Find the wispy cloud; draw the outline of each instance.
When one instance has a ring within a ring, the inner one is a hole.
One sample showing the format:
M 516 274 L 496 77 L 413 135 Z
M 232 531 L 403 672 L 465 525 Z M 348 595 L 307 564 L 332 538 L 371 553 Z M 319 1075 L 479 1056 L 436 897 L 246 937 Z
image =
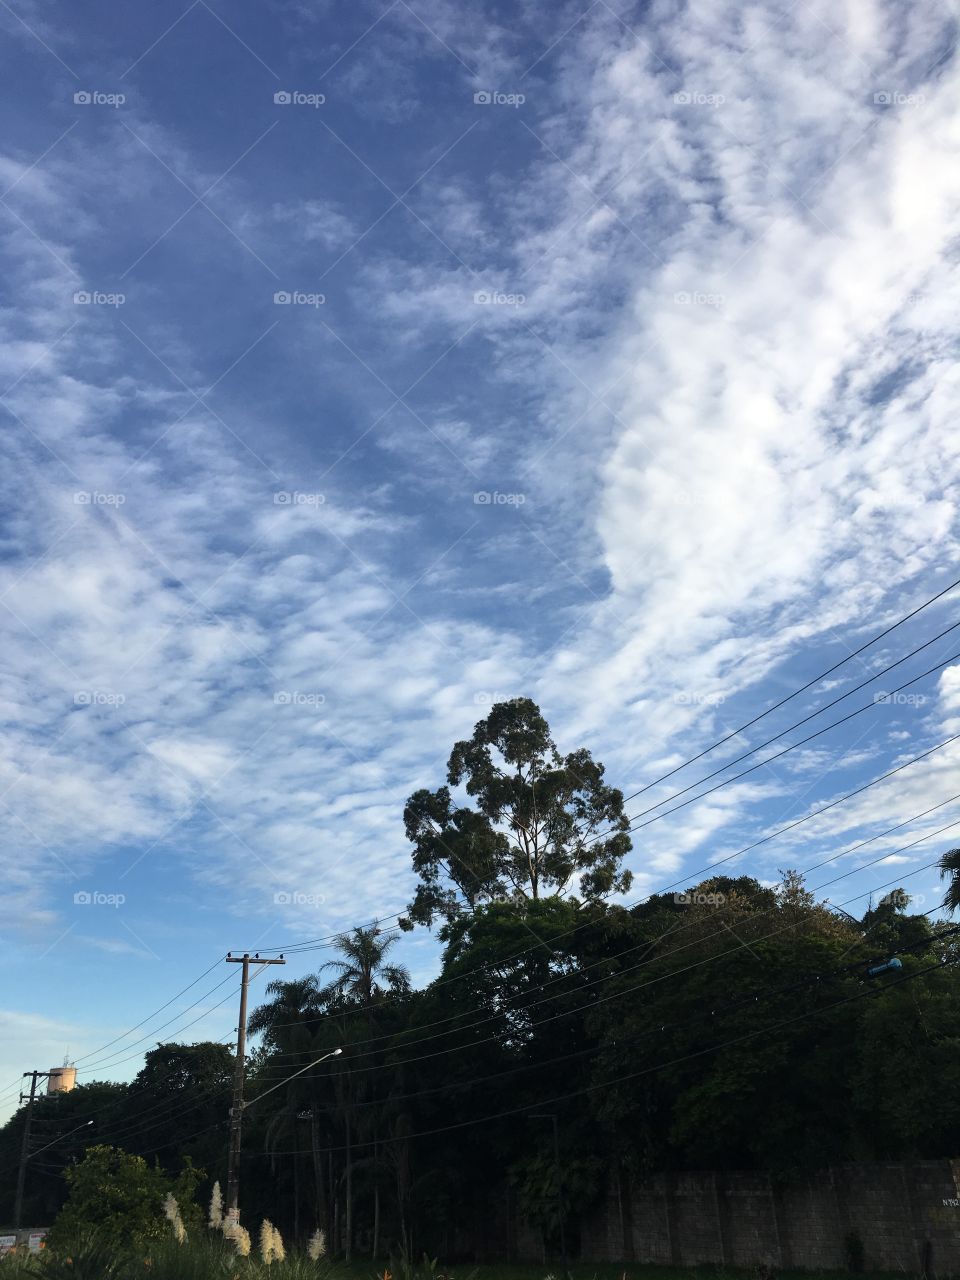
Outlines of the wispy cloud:
M 497 698 L 526 692 L 540 700 L 564 744 L 585 739 L 629 792 L 731 730 L 913 604 L 957 553 L 957 293 L 958 123 L 952 17 L 945 6 L 712 4 L 619 17 L 606 5 L 532 13 L 508 30 L 490 13 L 434 0 L 357 13 L 350 38 L 306 39 L 328 17 L 287 6 L 280 37 L 244 13 L 236 38 L 198 12 L 204 35 L 139 31 L 130 39 L 127 109 L 77 108 L 41 44 L 35 54 L 54 81 L 42 125 L 0 161 L 9 305 L 0 314 L 0 406 L 6 413 L 0 612 L 6 658 L 0 809 L 13 920 L 47 946 L 72 923 L 70 895 L 87 876 L 157 894 L 145 951 L 211 901 L 251 936 L 325 932 L 401 908 L 410 887 L 401 805 L 413 788 L 438 782 L 449 747 Z M 642 889 L 703 863 L 879 772 L 956 723 L 956 666 L 918 703 L 809 746 L 645 831 L 632 858 Z M 940 800 L 956 756 L 948 752 L 781 845 L 794 861 Z M 823 686 L 831 697 L 879 668 L 872 652 Z M 277 85 L 327 95 L 322 109 L 272 101 Z M 178 99 L 165 78 L 172 62 L 189 58 Z M 141 946 L 88 931 L 93 949 Z M 245 68 L 227 81 L 210 51 Z M 728 759 L 760 737 L 732 739 Z M 768 875 L 774 852 L 750 863 Z

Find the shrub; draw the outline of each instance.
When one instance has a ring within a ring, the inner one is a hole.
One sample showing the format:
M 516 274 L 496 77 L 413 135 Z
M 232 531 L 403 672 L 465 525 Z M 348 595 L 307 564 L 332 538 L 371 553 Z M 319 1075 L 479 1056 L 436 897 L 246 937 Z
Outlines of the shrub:
M 168 1230 L 164 1207 L 168 1200 L 177 1202 L 188 1231 L 198 1232 L 201 1215 L 191 1200 L 201 1173 L 188 1165 L 176 1180 L 171 1180 L 160 1169 L 152 1167 L 142 1158 L 110 1146 L 95 1146 L 88 1149 L 82 1162 L 66 1170 L 64 1175 L 69 1187 L 68 1199 L 47 1236 L 47 1249 L 59 1258 L 76 1255 L 85 1248 L 94 1232 L 98 1247 L 119 1258 L 131 1251 L 135 1254 L 153 1241 L 164 1238 Z

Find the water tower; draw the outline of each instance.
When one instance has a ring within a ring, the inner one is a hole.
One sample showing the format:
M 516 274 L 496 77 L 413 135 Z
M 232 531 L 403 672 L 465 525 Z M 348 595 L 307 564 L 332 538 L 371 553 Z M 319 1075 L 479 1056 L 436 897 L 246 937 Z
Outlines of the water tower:
M 66 1065 L 51 1068 L 48 1074 L 47 1094 L 50 1095 L 70 1092 L 75 1088 L 77 1071 L 75 1066 Z

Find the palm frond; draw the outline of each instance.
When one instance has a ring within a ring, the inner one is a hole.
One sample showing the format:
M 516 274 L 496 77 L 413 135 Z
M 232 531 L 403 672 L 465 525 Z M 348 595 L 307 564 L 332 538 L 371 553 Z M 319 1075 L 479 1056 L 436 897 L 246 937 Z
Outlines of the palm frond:
M 948 911 L 953 912 L 960 908 L 960 848 L 954 848 L 944 853 L 939 860 L 940 880 L 950 877 L 950 882 L 947 888 L 942 905 Z

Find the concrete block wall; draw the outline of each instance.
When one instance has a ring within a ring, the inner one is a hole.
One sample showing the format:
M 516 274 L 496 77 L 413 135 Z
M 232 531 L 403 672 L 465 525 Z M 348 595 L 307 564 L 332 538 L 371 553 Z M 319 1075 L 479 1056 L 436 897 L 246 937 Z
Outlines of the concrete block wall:
M 631 1198 L 626 1214 L 614 1190 L 580 1221 L 581 1258 L 589 1261 L 619 1261 L 632 1257 L 636 1262 L 688 1266 L 711 1263 L 748 1268 L 766 1264 L 778 1269 L 847 1269 L 847 1238 L 853 1234 L 862 1241 L 867 1269 L 960 1276 L 960 1161 L 941 1160 L 901 1164 L 845 1165 L 821 1171 L 800 1181 L 777 1186 L 765 1173 L 690 1173 L 658 1176 L 620 1191 Z M 624 1223 L 632 1223 L 631 1240 L 624 1240 Z

